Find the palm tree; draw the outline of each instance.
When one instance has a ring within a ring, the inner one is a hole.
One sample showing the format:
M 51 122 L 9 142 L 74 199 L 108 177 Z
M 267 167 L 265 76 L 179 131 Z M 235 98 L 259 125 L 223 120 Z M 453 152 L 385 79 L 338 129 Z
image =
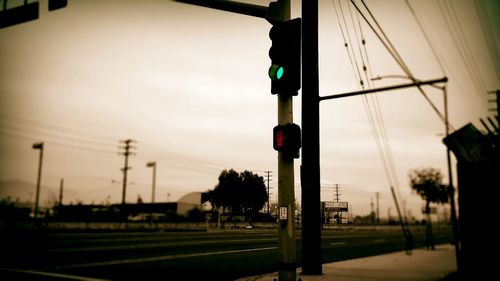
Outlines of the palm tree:
M 447 186 L 442 184 L 443 176 L 439 170 L 435 168 L 423 168 L 419 169 L 415 169 L 410 171 L 409 175 L 411 188 L 417 192 L 426 202 L 425 208 L 426 220 L 426 247 L 429 248 L 435 249 L 434 240 L 432 232 L 432 225 L 430 219 L 430 203 L 447 203 L 448 199 Z

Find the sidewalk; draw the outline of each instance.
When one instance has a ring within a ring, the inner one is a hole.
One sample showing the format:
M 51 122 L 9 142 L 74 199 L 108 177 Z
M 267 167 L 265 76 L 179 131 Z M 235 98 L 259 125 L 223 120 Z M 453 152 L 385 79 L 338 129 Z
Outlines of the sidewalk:
M 376 256 L 323 264 L 323 275 L 314 276 L 308 275 L 300 275 L 300 268 L 297 269 L 297 280 L 308 281 L 324 281 L 328 280 L 341 281 L 367 281 L 371 280 L 378 281 L 394 281 L 398 280 L 413 281 L 437 281 L 442 280 L 450 274 L 456 271 L 456 264 L 454 246 L 449 244 L 437 245 L 434 251 L 428 250 L 421 248 L 413 250 L 411 255 L 407 255 L 404 251 Z M 278 280 L 278 273 L 272 273 L 266 275 L 247 277 L 236 280 L 238 281 L 271 281 Z

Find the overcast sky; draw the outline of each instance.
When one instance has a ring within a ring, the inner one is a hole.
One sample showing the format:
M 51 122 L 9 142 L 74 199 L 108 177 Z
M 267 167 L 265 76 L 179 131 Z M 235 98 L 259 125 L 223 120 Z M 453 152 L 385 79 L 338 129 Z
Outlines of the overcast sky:
M 272 147 L 272 129 L 277 123 L 277 99 L 270 92 L 268 51 L 271 44 L 268 34 L 271 25 L 263 19 L 168 1 L 79 1 L 69 0 L 66 8 L 49 13 L 43 0 L 39 20 L 0 29 L 0 181 L 17 179 L 36 183 L 38 151 L 30 148 L 35 141 L 45 144 L 41 198 L 43 202 L 58 195 L 47 192 L 49 187 L 57 191 L 61 177 L 65 182 L 65 202 L 99 203 L 109 198 L 112 203 L 121 202 L 123 156 L 119 155 L 119 140 L 132 139 L 137 141 L 135 155 L 130 157 L 129 185 L 127 191 L 127 202 L 136 202 L 139 195 L 148 203 L 151 199 L 152 169 L 145 166 L 148 161 L 158 162 L 156 201 L 176 200 L 187 192 L 208 190 L 216 185 L 218 176 L 223 169 L 251 170 L 263 176 L 265 171 L 272 171 L 271 191 L 274 202 L 277 194 L 277 154 Z M 415 77 L 422 80 L 448 77 L 449 112 L 452 126 L 457 129 L 471 122 L 481 129 L 479 119 L 494 115 L 488 109 L 488 91 L 499 90 L 499 3 L 494 1 L 393 1 L 365 1 L 368 7 Z M 340 184 L 341 200 L 349 202 L 355 214 L 367 215 L 376 192 L 380 193 L 380 216 L 386 216 L 389 206 L 396 215 L 387 177 L 361 96 L 321 102 L 321 167 L 322 201 L 333 200 L 333 184 Z M 361 17 L 343 0 L 326 0 L 320 2 L 320 96 L 360 90 L 354 67 L 362 65 L 361 53 L 371 76 L 405 74 Z M 437 167 L 446 175 L 446 151 L 442 141 L 445 126 L 418 89 L 408 89 L 377 94 L 394 163 L 399 192 L 414 216 L 419 216 L 422 200 L 410 191 L 407 174 L 411 168 Z M 436 107 L 443 112 L 442 91 L 429 87 L 423 87 Z M 409 82 L 406 79 L 385 79 L 367 84 L 373 87 Z M 295 163 L 296 198 L 300 202 L 300 158 Z M 300 125 L 300 96 L 294 98 L 294 121 Z M 293 1 L 292 17 L 300 17 L 300 1 Z M 361 32 L 366 40 L 366 52 L 355 43 Z M 350 60 L 343 42 L 350 36 L 349 53 L 358 57 Z M 418 24 L 418 18 L 431 44 L 427 42 Z M 267 1 L 248 1 L 267 6 Z

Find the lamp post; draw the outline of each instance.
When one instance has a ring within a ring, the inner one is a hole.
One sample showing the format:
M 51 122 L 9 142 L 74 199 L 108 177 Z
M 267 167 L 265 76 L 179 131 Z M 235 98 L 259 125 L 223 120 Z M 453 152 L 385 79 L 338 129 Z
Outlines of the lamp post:
M 38 217 L 39 207 L 39 196 L 40 192 L 41 176 L 43 157 L 43 155 L 44 143 L 42 142 L 38 143 L 34 143 L 32 146 L 33 149 L 39 149 L 40 151 L 39 158 L 38 173 L 37 178 L 36 193 L 35 206 L 34 211 L 34 215 L 35 221 Z
M 156 177 L 156 162 L 154 161 L 150 161 L 152 162 L 148 162 L 146 166 L 148 167 L 152 167 L 153 169 L 152 187 L 152 196 L 151 203 L 154 203 L 155 201 L 155 195 Z
M 455 246 L 456 259 L 457 267 L 457 271 L 462 272 L 461 257 L 460 242 L 458 228 L 458 223 L 456 213 L 455 199 L 455 195 L 452 178 L 451 159 L 451 151 L 447 145 L 447 165 L 449 181 L 448 190 L 448 195 L 450 200 L 451 216 L 451 220 L 453 236 L 453 243 Z M 448 116 L 448 104 L 447 91 L 446 86 L 442 86 L 445 112 L 445 136 L 448 137 L 449 135 L 450 128 Z
M 455 196 L 453 184 L 453 178 L 451 164 L 451 152 L 449 148 L 447 148 L 447 166 L 449 183 L 448 188 L 448 194 L 450 201 L 451 215 L 451 219 L 453 239 L 453 244 L 455 245 L 455 249 L 457 266 L 457 270 L 461 272 L 461 254 L 459 237 L 458 226 L 457 218 L 456 213 Z M 446 85 L 441 87 L 431 84 L 430 86 L 440 89 L 443 93 L 444 120 L 445 126 L 445 137 L 448 137 L 450 131 L 450 127 L 448 109 L 448 98 Z M 386 75 L 382 76 L 377 76 L 371 79 L 372 81 L 377 80 L 381 80 L 385 78 L 399 78 L 406 79 L 414 81 L 415 78 L 402 75 Z

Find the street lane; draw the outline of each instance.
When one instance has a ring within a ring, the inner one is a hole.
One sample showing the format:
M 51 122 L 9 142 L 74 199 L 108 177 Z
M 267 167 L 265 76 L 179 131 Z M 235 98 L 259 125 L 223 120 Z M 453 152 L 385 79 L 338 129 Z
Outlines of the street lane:
M 157 232 L 97 233 L 27 232 L 15 234 L 3 240 L 2 267 L 23 270 L 34 270 L 44 272 L 115 280 L 136 279 L 155 276 L 185 276 L 187 280 L 212 276 L 218 280 L 232 280 L 240 277 L 277 271 L 278 250 L 277 230 L 255 230 L 230 230 L 203 232 Z M 322 245 L 323 263 L 361 257 L 395 251 L 404 250 L 404 240 L 399 228 L 395 227 L 380 228 L 355 228 L 351 227 L 322 231 Z M 437 229 L 435 232 L 437 243 L 449 243 L 449 231 Z M 420 228 L 413 231 L 416 246 L 423 246 L 424 233 Z M 297 231 L 298 266 L 301 255 L 300 231 Z

